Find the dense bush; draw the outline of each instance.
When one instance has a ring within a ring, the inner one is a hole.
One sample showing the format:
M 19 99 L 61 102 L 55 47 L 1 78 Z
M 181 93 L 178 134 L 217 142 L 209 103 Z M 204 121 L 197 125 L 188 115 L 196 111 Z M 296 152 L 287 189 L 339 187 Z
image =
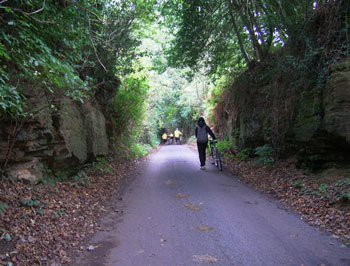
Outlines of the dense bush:
M 270 145 L 266 144 L 265 145 L 258 147 L 255 149 L 255 153 L 258 157 L 257 162 L 260 163 L 262 162 L 263 163 L 266 165 L 270 165 L 273 164 L 274 160 L 272 156 L 273 152 L 273 148 Z
M 222 141 L 218 141 L 217 143 L 217 147 L 220 152 L 228 154 L 233 154 L 235 147 L 236 149 L 234 142 L 228 140 L 224 140 Z

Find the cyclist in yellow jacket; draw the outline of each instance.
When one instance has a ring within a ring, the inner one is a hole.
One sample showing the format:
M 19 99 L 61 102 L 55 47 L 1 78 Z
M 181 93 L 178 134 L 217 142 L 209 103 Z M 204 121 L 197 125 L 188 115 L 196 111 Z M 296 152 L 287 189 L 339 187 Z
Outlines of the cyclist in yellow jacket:
M 174 133 L 175 140 L 177 144 L 181 144 L 181 140 L 182 132 L 180 131 L 179 130 L 177 127 Z
M 164 132 L 162 136 L 162 144 L 166 144 L 167 142 L 168 136 L 166 132 Z

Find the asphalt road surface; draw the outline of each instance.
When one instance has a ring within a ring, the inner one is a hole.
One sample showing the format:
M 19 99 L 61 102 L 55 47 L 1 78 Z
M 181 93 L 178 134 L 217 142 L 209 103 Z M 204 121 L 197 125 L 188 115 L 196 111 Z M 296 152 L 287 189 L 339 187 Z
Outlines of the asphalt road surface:
M 275 265 L 333 266 L 350 265 L 350 250 L 331 236 L 312 227 L 303 222 L 298 215 L 281 207 L 277 202 L 255 191 L 224 171 L 220 172 L 208 161 L 206 170 L 200 170 L 198 156 L 195 151 L 184 145 L 163 146 L 144 163 L 140 166 L 134 179 L 128 186 L 122 198 L 115 205 L 115 210 L 102 221 L 103 231 L 98 232 L 90 241 L 91 249 L 74 265 L 165 266 L 218 265 L 222 266 Z

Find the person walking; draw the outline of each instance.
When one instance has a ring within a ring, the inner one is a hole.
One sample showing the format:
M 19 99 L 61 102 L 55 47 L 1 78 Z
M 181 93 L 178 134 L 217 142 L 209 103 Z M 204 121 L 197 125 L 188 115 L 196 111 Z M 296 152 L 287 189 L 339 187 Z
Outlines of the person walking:
M 180 138 L 182 135 L 182 133 L 177 127 L 175 131 L 174 130 L 174 135 L 176 143 L 177 144 L 181 144 L 181 140 Z
M 168 137 L 171 145 L 172 143 L 173 145 L 174 140 L 174 136 L 173 133 L 170 133 Z
M 165 131 L 162 136 L 162 143 L 163 145 L 167 143 L 168 136 L 166 132 L 167 131 Z
M 206 154 L 206 150 L 208 143 L 208 133 L 213 139 L 217 139 L 211 129 L 207 126 L 203 117 L 198 118 L 198 124 L 196 128 L 195 129 L 195 136 L 197 140 L 197 146 L 199 155 L 200 165 L 200 169 L 205 170 Z

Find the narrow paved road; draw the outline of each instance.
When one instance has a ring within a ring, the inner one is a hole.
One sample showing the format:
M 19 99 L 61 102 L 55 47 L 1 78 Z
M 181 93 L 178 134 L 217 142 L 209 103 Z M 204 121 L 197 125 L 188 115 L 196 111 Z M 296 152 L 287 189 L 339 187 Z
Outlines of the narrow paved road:
M 210 164 L 205 171 L 200 170 L 197 153 L 185 146 L 164 146 L 150 158 L 124 193 L 123 198 L 116 205 L 116 211 L 103 220 L 104 231 L 97 233 L 91 241 L 96 248 L 79 260 L 79 265 L 158 266 L 220 265 L 225 266 L 265 265 L 269 266 L 294 265 L 301 266 L 322 265 L 331 266 L 350 265 L 350 249 L 341 247 L 341 243 L 303 222 L 296 214 L 285 210 L 272 200 L 258 193 L 224 172 L 220 172 Z

